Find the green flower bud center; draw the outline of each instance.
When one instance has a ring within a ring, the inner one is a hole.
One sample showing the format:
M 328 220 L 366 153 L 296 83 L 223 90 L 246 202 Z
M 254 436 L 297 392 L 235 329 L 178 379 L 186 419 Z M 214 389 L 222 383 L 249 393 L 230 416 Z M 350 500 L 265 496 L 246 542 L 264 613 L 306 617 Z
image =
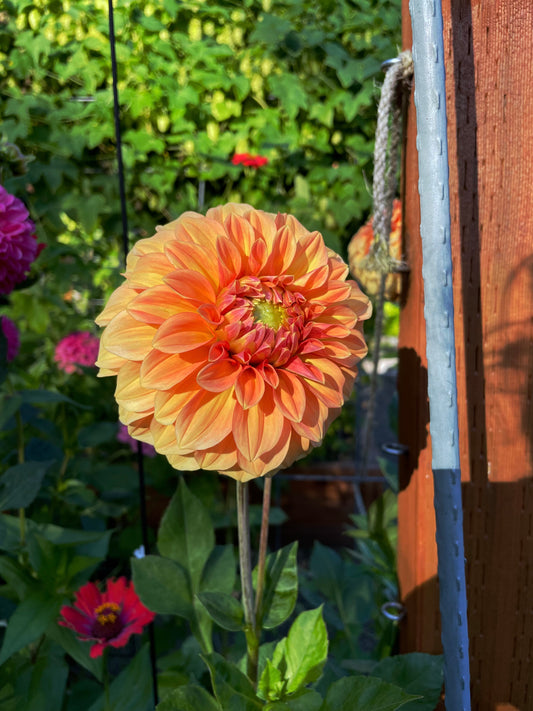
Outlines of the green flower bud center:
M 278 331 L 278 329 L 287 322 L 287 317 L 285 308 L 278 304 L 272 304 L 271 302 L 264 300 L 255 300 L 253 303 L 253 317 L 256 322 L 260 322 Z

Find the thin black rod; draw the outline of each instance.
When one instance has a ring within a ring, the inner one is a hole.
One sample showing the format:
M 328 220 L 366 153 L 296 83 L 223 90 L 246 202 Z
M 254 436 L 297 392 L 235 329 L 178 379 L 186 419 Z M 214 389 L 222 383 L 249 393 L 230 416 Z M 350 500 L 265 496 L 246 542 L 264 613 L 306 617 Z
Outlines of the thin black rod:
M 113 97 L 113 110 L 115 129 L 119 190 L 121 210 L 123 254 L 125 264 L 129 248 L 128 225 L 127 214 L 125 184 L 119 109 L 118 82 L 118 76 L 115 43 L 115 34 L 113 4 L 112 0 L 108 0 L 109 16 L 109 31 Z M 142 538 L 145 554 L 149 554 L 148 531 L 146 500 L 146 493 L 144 469 L 144 459 L 142 449 L 142 443 L 137 441 L 137 462 L 138 468 L 140 513 Z M 154 627 L 151 623 L 148 628 L 151 668 L 154 709 L 158 704 L 157 672 Z

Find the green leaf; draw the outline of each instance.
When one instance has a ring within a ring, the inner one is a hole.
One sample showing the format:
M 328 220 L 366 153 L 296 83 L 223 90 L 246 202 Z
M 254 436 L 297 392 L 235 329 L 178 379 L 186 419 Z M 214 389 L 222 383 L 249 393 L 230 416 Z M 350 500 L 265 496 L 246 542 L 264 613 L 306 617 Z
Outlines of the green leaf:
M 6 510 L 24 508 L 28 507 L 35 499 L 40 489 L 43 478 L 52 462 L 50 461 L 42 462 L 25 462 L 9 468 L 2 476 L 0 480 L 0 510 Z
M 390 657 L 382 660 L 372 669 L 372 676 L 376 677 L 400 687 L 408 693 L 420 695 L 424 698 L 409 703 L 404 707 L 405 711 L 433 711 L 440 698 L 443 682 L 443 655 L 434 655 L 419 653 L 411 653 Z
M 15 593 L 19 599 L 23 599 L 26 595 L 27 591 L 32 587 L 35 582 L 28 574 L 19 562 L 3 554 L 0 558 L 0 575 Z
M 192 613 L 192 599 L 190 593 L 190 584 L 187 572 L 180 564 L 173 560 L 153 555 L 149 555 L 139 559 L 131 558 L 132 577 L 135 588 L 143 604 L 154 612 L 161 614 L 174 614 L 188 619 Z
M 322 707 L 319 711 L 369 711 L 394 711 L 417 697 L 406 693 L 402 689 L 372 677 L 344 677 L 333 683 L 329 689 Z
M 269 704 L 265 707 L 265 711 L 320 711 L 322 706 L 323 700 L 319 693 L 313 690 L 306 690 L 295 698 L 289 698 L 288 700 L 280 702 L 276 702 Z
M 236 578 L 235 553 L 233 545 L 229 544 L 225 546 L 216 546 L 211 553 L 204 568 L 200 584 L 200 590 L 203 592 L 223 592 L 229 594 L 233 591 Z
M 293 612 L 298 592 L 297 550 L 298 544 L 295 542 L 267 556 L 265 566 L 265 584 L 262 605 L 258 615 L 258 619 L 263 629 L 272 629 L 283 623 Z M 257 586 L 257 567 L 254 571 L 254 582 Z
M 0 655 L 0 666 L 13 654 L 40 637 L 45 631 L 52 620 L 58 616 L 61 601 L 51 598 L 42 592 L 38 591 L 33 593 L 21 602 L 9 619 Z
M 269 86 L 273 95 L 277 97 L 290 119 L 295 119 L 300 109 L 307 108 L 309 101 L 309 97 L 297 76 L 290 74 L 283 74 L 279 75 L 273 75 L 269 77 Z
M 94 675 L 97 680 L 102 681 L 103 675 L 103 658 L 91 659 L 90 654 L 91 643 L 81 642 L 77 637 L 75 632 L 58 624 L 55 619 L 48 627 L 46 631 L 47 637 L 54 641 L 63 648 L 65 652 L 71 656 L 75 661 Z
M 0 428 L 3 428 L 10 419 L 19 409 L 23 402 L 21 397 L 18 394 L 13 396 L 4 396 L 2 399 L 2 403 L 0 409 Z
M 296 619 L 292 625 L 287 636 L 284 654 L 284 658 L 286 665 L 287 693 L 292 693 L 309 683 L 317 680 L 320 676 L 325 663 L 327 659 L 328 647 L 327 631 L 322 615 L 322 605 L 318 609 L 302 612 Z
M 187 685 L 176 689 L 166 696 L 162 702 L 157 705 L 156 711 L 221 711 L 221 707 L 211 695 L 201 687 L 193 685 Z
M 32 666 L 31 680 L 28 690 L 28 703 L 24 711 L 56 711 L 62 707 L 63 700 L 69 669 L 61 649 L 47 643 L 41 650 L 36 662 Z
M 110 695 L 111 711 L 144 711 L 148 708 L 152 698 L 152 686 L 151 669 L 148 645 L 144 645 L 142 649 L 110 685 Z M 89 711 L 107 711 L 103 694 L 90 708 Z
M 66 396 L 58 392 L 49 390 L 40 389 L 38 390 L 25 390 L 19 393 L 23 403 L 26 403 L 36 405 L 62 402 L 71 404 L 79 408 L 88 410 L 90 407 L 77 402 Z
M 281 699 L 284 693 L 285 685 L 281 670 L 273 664 L 271 660 L 267 660 L 266 665 L 262 673 L 258 683 L 258 695 L 265 700 L 271 701 Z
M 212 684 L 217 700 L 224 711 L 256 711 L 263 708 L 263 704 L 257 697 L 250 681 L 237 667 L 218 654 L 214 653 L 204 658 L 210 672 Z
M 239 631 L 243 630 L 244 624 L 244 617 L 242 604 L 231 595 L 225 593 L 215 592 L 206 592 L 204 593 L 199 593 L 197 597 L 205 608 L 214 622 L 224 629 L 231 631 Z
M 204 567 L 215 545 L 214 529 L 208 512 L 200 500 L 193 495 L 182 479 L 162 518 L 158 534 L 158 549 L 162 555 L 179 563 L 189 572 L 193 594 L 199 591 L 201 578 Z
M 115 440 L 118 430 L 118 426 L 116 422 L 109 422 L 99 421 L 81 428 L 78 435 L 78 442 L 81 447 L 94 447 L 110 441 Z

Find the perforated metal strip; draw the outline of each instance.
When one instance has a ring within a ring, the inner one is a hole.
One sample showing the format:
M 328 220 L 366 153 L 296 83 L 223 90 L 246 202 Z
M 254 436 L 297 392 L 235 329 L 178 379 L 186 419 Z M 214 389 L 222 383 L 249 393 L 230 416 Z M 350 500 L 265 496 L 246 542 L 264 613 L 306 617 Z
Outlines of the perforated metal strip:
M 448 176 L 447 130 L 442 10 L 440 0 L 411 0 L 410 7 L 413 35 L 413 54 L 415 81 L 415 102 L 417 114 L 417 146 L 419 157 L 419 186 L 421 213 L 421 226 L 428 370 L 428 385 L 436 516 L 440 602 L 445 671 L 445 701 L 447 711 L 471 711 L 467 615 L 458 432 L 453 299 Z

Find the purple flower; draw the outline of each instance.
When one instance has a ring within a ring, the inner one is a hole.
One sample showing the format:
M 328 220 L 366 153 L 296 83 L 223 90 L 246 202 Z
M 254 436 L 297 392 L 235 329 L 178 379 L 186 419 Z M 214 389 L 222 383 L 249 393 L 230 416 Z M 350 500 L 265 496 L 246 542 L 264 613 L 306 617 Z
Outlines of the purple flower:
M 95 365 L 99 347 L 99 339 L 88 331 L 73 333 L 63 338 L 56 346 L 54 358 L 57 363 L 59 368 L 68 373 L 81 372 L 77 365 L 87 366 L 91 367 Z
M 35 259 L 39 251 L 35 233 L 35 225 L 29 218 L 29 213 L 22 201 L 7 192 L 4 188 L 0 185 L 0 294 L 9 294 L 18 283 L 24 280 L 32 263 Z
M 1 316 L 0 319 L 1 327 L 4 335 L 7 341 L 7 360 L 10 361 L 14 359 L 18 352 L 20 345 L 20 341 L 18 329 L 12 320 L 5 316 Z

